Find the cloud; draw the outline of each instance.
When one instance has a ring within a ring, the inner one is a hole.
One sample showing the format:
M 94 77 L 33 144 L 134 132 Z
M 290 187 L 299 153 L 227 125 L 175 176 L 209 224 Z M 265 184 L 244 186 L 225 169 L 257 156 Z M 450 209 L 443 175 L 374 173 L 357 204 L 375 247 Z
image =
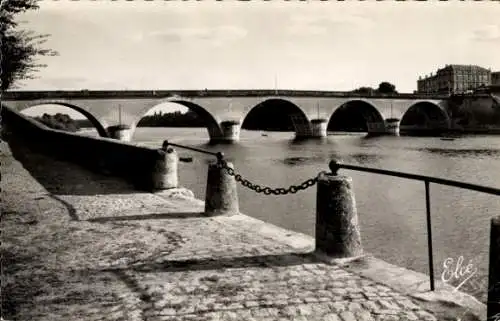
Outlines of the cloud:
M 83 77 L 67 77 L 61 76 L 63 77 L 45 77 L 41 79 L 41 83 L 42 82 L 51 87 L 60 88 L 71 88 L 80 87 L 87 82 L 87 79 Z
M 155 39 L 153 40 L 158 40 L 164 43 L 171 43 L 180 42 L 182 41 L 182 37 L 178 34 L 176 34 L 172 32 L 162 32 L 156 31 L 158 32 L 153 32 L 149 34 L 149 37 Z
M 213 45 L 218 46 L 244 38 L 247 34 L 246 30 L 240 27 L 234 26 L 226 25 L 222 26 L 201 28 L 170 28 L 166 30 L 159 30 L 146 33 L 137 34 L 133 36 L 133 40 L 138 41 L 159 41 L 165 43 L 185 42 L 186 43 L 197 41 L 207 42 Z
M 472 32 L 472 40 L 484 42 L 495 42 L 500 41 L 500 25 L 491 24 L 489 25 L 483 26 L 477 29 Z
M 123 89 L 123 85 L 116 82 L 106 80 L 89 78 L 83 77 L 76 77 L 54 76 L 52 77 L 48 76 L 43 77 L 39 78 L 30 81 L 30 87 L 41 89 L 68 90 L 92 89 L 101 88 L 109 89 L 112 88 L 119 89 Z M 21 88 L 26 87 L 21 84 L 20 85 Z
M 348 14 L 326 15 L 326 13 L 321 14 L 291 16 L 290 21 L 291 25 L 289 29 L 290 33 L 295 35 L 299 34 L 306 35 L 325 35 L 330 33 L 334 30 L 339 30 L 345 28 L 364 28 L 372 26 L 372 20 L 359 14 Z
M 370 22 L 371 20 L 366 17 L 366 16 L 358 14 L 349 14 L 349 13 L 333 15 L 330 11 L 312 15 L 301 15 L 293 16 L 289 19 L 293 22 L 308 24 L 365 24 Z

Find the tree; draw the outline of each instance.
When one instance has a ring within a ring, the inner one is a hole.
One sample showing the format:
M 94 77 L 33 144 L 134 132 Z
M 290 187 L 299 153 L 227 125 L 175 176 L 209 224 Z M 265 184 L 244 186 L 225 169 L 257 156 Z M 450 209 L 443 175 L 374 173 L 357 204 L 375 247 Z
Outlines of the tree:
M 37 34 L 30 30 L 18 30 L 19 22 L 14 19 L 16 15 L 30 10 L 34 10 L 38 9 L 37 0 L 2 0 L 0 10 L 0 39 L 1 63 L 0 90 L 6 90 L 12 87 L 17 81 L 34 78 L 34 73 L 46 66 L 37 62 L 37 56 L 54 56 L 58 54 L 54 50 L 42 48 L 42 45 L 46 42 L 49 35 L 43 34 Z
M 368 94 L 372 94 L 376 92 L 376 90 L 370 87 L 361 87 L 352 91 L 353 93 Z
M 42 123 L 51 128 L 65 131 L 74 132 L 78 131 L 80 127 L 79 127 L 78 123 L 69 116 L 70 115 L 58 113 L 54 115 L 50 115 L 46 113 L 44 113 L 41 118 L 40 116 L 34 117 L 34 119 Z
M 397 93 L 395 85 L 392 84 L 388 82 L 381 82 L 377 90 L 380 93 Z

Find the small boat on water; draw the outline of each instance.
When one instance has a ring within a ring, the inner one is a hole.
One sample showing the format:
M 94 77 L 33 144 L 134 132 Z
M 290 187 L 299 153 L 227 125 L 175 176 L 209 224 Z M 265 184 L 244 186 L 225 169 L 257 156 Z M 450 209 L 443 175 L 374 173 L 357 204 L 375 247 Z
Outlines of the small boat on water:
M 267 137 L 268 135 L 269 134 L 263 133 L 261 133 L 261 136 Z
M 451 137 L 441 137 L 440 139 L 444 141 L 452 141 L 456 139 L 452 137 Z

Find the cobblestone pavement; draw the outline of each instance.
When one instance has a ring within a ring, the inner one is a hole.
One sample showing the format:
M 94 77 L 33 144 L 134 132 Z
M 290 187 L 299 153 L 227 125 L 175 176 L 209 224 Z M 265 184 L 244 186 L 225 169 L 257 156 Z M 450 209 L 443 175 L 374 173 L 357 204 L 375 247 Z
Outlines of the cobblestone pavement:
M 270 225 L 240 215 L 208 218 L 202 216 L 203 202 L 195 199 L 182 189 L 160 194 L 137 193 L 125 183 L 88 172 L 75 166 L 56 161 L 16 148 L 14 154 L 21 159 L 25 168 L 11 157 L 6 146 L 2 142 L 2 249 L 4 274 L 2 284 L 4 318 L 10 320 L 160 321 L 175 320 L 323 320 L 327 321 L 376 320 L 453 320 L 428 309 L 419 301 L 392 288 L 338 266 L 322 262 L 309 252 L 311 247 L 286 242 L 286 237 L 294 238 L 293 231 L 282 235 L 262 232 Z

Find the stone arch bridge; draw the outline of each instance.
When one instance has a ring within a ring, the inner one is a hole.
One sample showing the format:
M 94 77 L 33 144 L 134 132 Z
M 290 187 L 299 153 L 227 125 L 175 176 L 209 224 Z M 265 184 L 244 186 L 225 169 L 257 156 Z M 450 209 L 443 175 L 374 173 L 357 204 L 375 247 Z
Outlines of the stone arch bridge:
M 349 92 L 253 90 L 155 91 L 83 91 L 8 91 L 2 95 L 2 104 L 19 111 L 42 104 L 56 104 L 69 107 L 82 113 L 93 123 L 101 136 L 114 137 L 110 129 L 117 126 L 120 118 L 123 126 L 120 130 L 129 132 L 122 139 L 129 140 L 133 133 L 139 120 L 150 110 L 161 103 L 170 102 L 182 105 L 197 113 L 205 122 L 211 141 L 224 141 L 229 142 L 238 141 L 240 128 L 247 115 L 256 107 L 266 103 L 278 102 L 290 106 L 293 111 L 289 116 L 293 122 L 297 138 L 326 137 L 327 123 L 337 115 L 339 110 L 354 109 L 363 116 L 367 124 L 368 134 L 399 134 L 400 122 L 405 123 L 405 116 L 411 113 L 417 113 L 424 116 L 426 128 L 450 128 L 450 119 L 447 112 L 447 96 L 412 94 L 370 95 L 356 94 Z

